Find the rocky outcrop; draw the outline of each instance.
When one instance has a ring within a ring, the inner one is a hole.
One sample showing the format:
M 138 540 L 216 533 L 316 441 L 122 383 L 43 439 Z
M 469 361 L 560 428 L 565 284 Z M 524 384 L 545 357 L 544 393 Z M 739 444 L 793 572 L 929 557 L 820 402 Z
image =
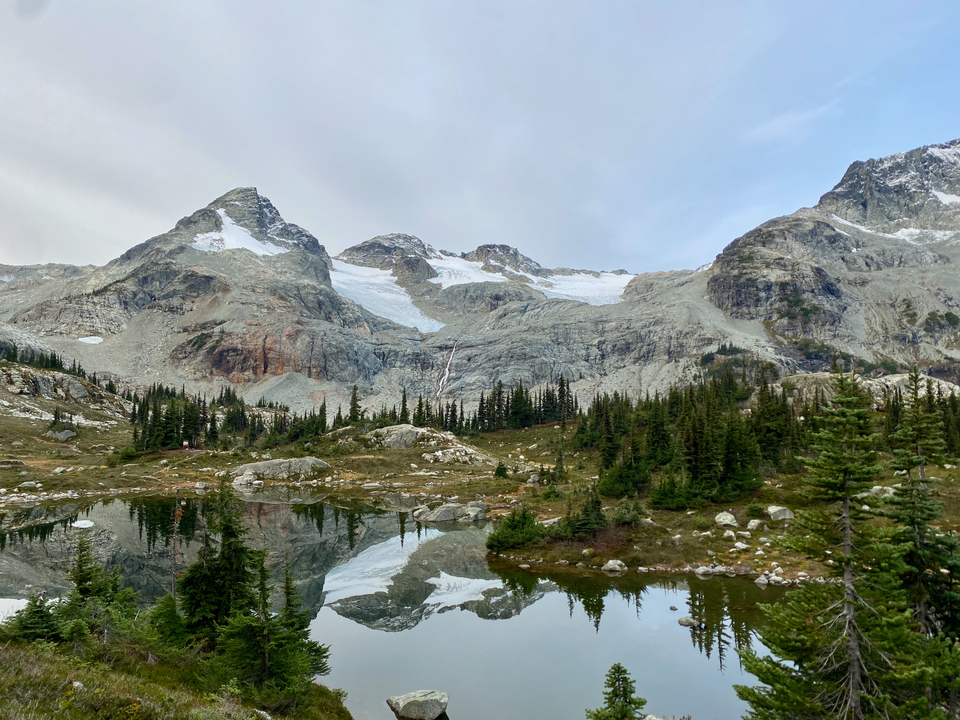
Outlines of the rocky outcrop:
M 451 503 L 445 503 L 433 509 L 421 508 L 414 511 L 413 516 L 416 521 L 423 523 L 468 522 L 475 522 L 485 520 L 487 507 L 482 501 L 472 501 L 465 504 Z
M 449 700 L 447 693 L 431 690 L 420 690 L 402 695 L 388 698 L 386 702 L 399 720 L 435 720 L 445 713 Z
M 250 475 L 260 479 L 294 479 L 303 480 L 316 475 L 319 470 L 329 468 L 329 464 L 324 461 L 314 457 L 269 460 L 241 465 L 231 471 L 232 475 L 239 477 L 246 475 Z

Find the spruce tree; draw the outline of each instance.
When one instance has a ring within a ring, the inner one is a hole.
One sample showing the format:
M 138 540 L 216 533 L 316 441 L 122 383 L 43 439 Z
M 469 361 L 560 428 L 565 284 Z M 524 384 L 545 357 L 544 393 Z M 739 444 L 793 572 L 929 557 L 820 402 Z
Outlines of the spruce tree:
M 625 667 L 616 662 L 607 672 L 604 685 L 605 689 L 604 694 L 605 705 L 601 708 L 585 712 L 587 720 L 633 720 L 643 717 L 642 711 L 646 703 L 645 699 L 635 695 L 635 684 Z
M 211 545 L 209 535 L 205 533 L 196 561 L 190 565 L 179 579 L 178 585 L 187 631 L 212 641 L 217 636 L 217 623 L 220 618 L 219 612 L 221 588 L 218 584 L 218 575 L 216 571 L 216 555 Z
M 349 409 L 349 422 L 354 423 L 359 422 L 362 417 L 362 413 L 359 398 L 357 385 L 353 385 L 351 395 Z
M 408 407 L 407 394 L 405 386 L 402 391 L 402 396 L 401 407 L 399 415 L 399 424 L 410 424 L 410 416 Z
M 863 396 L 849 378 L 839 375 L 831 407 L 824 411 L 824 429 L 814 437 L 818 456 L 808 462 L 809 475 L 801 492 L 819 508 L 798 513 L 798 521 L 807 535 L 795 537 L 792 545 L 827 562 L 837 582 L 828 584 L 805 583 L 781 604 L 762 607 L 770 622 L 761 632 L 762 641 L 774 654 L 762 657 L 749 648 L 740 651 L 745 669 L 758 677 L 763 687 L 735 687 L 739 696 L 750 703 L 750 720 L 778 720 L 789 717 L 829 720 L 860 720 L 891 717 L 923 717 L 925 705 L 910 664 L 916 644 L 890 573 L 899 569 L 897 556 L 880 532 L 870 527 L 856 503 L 856 495 L 867 489 L 880 468 L 875 463 L 874 440 Z

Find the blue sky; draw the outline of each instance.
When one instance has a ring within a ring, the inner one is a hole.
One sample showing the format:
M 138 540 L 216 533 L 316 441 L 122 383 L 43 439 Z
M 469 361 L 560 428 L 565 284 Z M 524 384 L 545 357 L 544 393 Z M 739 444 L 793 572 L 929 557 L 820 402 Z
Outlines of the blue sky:
M 764 220 L 815 204 L 853 162 L 960 137 L 960 2 L 933 2 L 505 2 L 260 2 L 253 0 L 152 3 L 14 0 L 0 10 L 0 263 L 104 263 L 236 186 L 255 185 L 292 221 L 311 231 L 333 253 L 378 234 L 406 231 L 444 250 L 466 251 L 488 241 L 512 244 L 544 265 L 647 271 L 695 267 L 711 260 L 726 244 Z

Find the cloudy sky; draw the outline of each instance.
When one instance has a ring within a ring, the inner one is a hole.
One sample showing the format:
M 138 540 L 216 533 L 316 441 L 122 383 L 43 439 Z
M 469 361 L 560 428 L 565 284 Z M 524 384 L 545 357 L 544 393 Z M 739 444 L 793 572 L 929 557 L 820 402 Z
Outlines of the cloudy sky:
M 813 204 L 839 180 L 849 163 L 960 137 L 960 2 L 699 2 L 470 0 L 337 2 L 0 0 L 0 263 L 103 263 L 237 186 L 256 185 L 286 218 L 310 230 L 333 253 L 378 234 L 406 231 L 449 251 L 464 251 L 489 242 L 512 244 L 545 265 L 645 271 L 697 266 L 711 260 L 729 241 L 767 219 Z

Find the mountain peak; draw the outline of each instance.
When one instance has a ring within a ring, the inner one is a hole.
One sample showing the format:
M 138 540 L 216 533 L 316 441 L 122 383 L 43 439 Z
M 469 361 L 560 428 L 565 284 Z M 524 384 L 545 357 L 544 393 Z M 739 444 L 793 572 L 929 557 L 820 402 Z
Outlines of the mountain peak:
M 519 252 L 516 248 L 503 244 L 485 244 L 478 246 L 475 250 L 463 255 L 464 259 L 475 262 L 482 262 L 485 270 L 489 272 L 501 272 L 505 270 L 537 277 L 550 274 L 544 270 L 540 264 Z
M 881 158 L 853 162 L 839 183 L 821 198 L 815 209 L 834 215 L 848 222 L 860 224 L 887 233 L 905 229 L 915 229 L 919 231 L 940 231 L 954 228 L 960 218 L 960 138 L 945 143 L 923 147 Z
M 396 258 L 416 258 L 427 259 L 440 256 L 435 249 L 415 236 L 402 233 L 391 233 L 377 236 L 346 249 L 338 255 L 337 259 L 356 265 L 382 268 L 388 266 L 392 267 Z

